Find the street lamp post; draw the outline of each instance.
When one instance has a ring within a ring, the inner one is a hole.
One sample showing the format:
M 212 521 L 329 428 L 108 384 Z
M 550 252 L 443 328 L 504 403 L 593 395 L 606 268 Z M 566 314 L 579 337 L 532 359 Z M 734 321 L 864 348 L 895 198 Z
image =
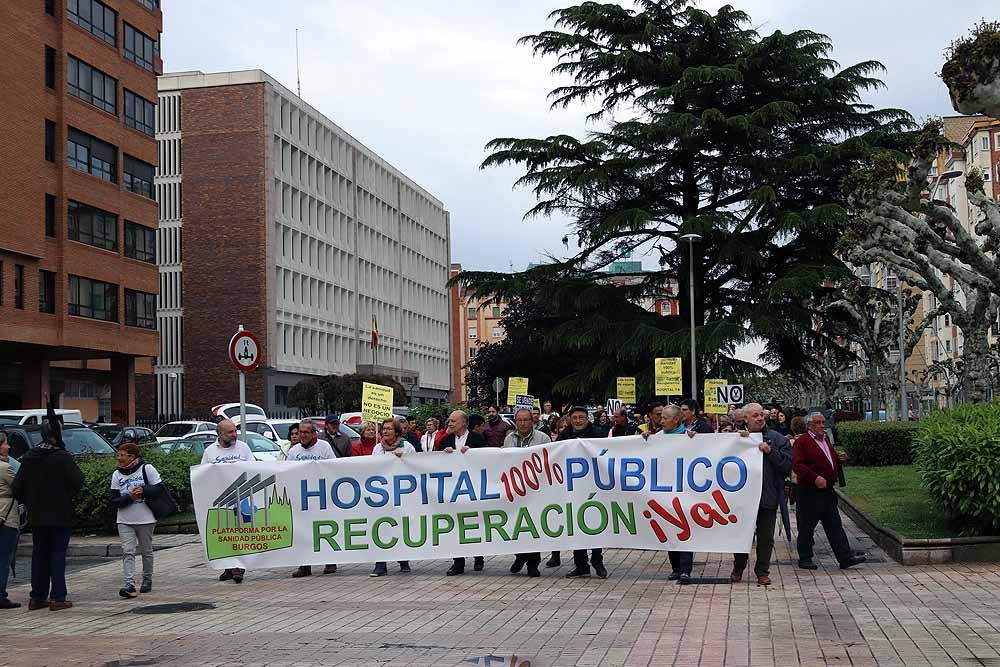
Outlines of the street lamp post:
M 690 323 L 691 349 L 690 365 L 691 385 L 691 398 L 696 401 L 698 394 L 697 390 L 696 351 L 695 314 L 695 299 L 694 292 L 695 288 L 694 277 L 694 258 L 693 243 L 702 239 L 700 235 L 693 233 L 681 235 L 680 239 L 688 241 L 689 247 L 689 285 L 688 289 L 689 297 Z

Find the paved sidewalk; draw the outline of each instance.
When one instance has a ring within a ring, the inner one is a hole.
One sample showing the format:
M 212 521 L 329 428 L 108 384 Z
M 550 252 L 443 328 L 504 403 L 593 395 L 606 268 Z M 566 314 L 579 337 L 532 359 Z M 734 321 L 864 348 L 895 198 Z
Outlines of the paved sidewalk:
M 115 536 L 83 536 L 73 535 L 67 553 L 68 558 L 119 558 L 121 554 L 121 546 L 120 539 Z M 198 544 L 199 536 L 195 534 L 155 534 L 154 539 L 154 551 L 190 544 Z M 17 558 L 25 557 L 30 558 L 32 549 L 32 541 L 30 532 L 20 536 L 17 551 Z
M 69 585 L 76 608 L 61 612 L 19 610 L 0 612 L 3 636 L 0 666 L 104 665 L 292 667 L 402 665 L 417 666 L 475 664 L 529 666 L 892 665 L 910 667 L 952 665 L 1000 665 L 1000 566 L 993 564 L 903 567 L 889 560 L 845 519 L 853 543 L 865 547 L 876 562 L 847 571 L 839 570 L 822 535 L 817 537 L 818 572 L 795 568 L 794 549 L 779 538 L 771 588 L 760 588 L 755 583 L 679 586 L 666 580 L 670 568 L 664 552 L 608 550 L 609 579 L 565 580 L 566 565 L 535 580 L 507 573 L 511 558 L 489 557 L 485 572 L 444 578 L 447 561 L 415 562 L 413 575 L 401 576 L 391 563 L 389 577 L 369 579 L 370 565 L 347 565 L 338 574 L 293 580 L 288 570 L 251 572 L 243 585 L 217 582 L 217 573 L 206 568 L 200 545 L 188 544 L 156 553 L 155 592 L 130 601 L 118 599 L 120 564 L 111 562 L 70 576 Z M 133 608 L 175 602 L 206 602 L 215 609 L 164 615 L 129 614 Z M 732 565 L 729 556 L 698 554 L 695 576 L 726 577 Z M 11 598 L 26 602 L 27 590 L 23 584 L 12 587 Z

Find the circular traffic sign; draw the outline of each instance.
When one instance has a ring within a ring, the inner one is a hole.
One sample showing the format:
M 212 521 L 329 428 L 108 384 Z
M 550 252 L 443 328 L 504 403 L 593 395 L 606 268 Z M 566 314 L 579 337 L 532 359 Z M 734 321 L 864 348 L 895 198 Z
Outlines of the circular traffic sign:
M 241 372 L 248 372 L 254 370 L 260 364 L 261 358 L 262 346 L 256 336 L 248 331 L 239 331 L 232 338 L 229 345 L 229 355 L 232 362 Z
M 496 377 L 493 383 L 493 388 L 496 393 L 503 391 L 505 384 L 503 379 L 499 377 Z

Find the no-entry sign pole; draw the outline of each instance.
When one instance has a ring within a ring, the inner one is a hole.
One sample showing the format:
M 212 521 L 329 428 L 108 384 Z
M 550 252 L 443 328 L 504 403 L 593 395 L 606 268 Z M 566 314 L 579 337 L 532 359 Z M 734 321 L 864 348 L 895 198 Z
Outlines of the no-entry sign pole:
M 240 430 L 242 439 L 245 443 L 247 437 L 246 414 L 246 373 L 255 369 L 260 364 L 262 348 L 256 336 L 249 331 L 245 331 L 242 323 L 228 345 L 230 358 L 239 371 Z

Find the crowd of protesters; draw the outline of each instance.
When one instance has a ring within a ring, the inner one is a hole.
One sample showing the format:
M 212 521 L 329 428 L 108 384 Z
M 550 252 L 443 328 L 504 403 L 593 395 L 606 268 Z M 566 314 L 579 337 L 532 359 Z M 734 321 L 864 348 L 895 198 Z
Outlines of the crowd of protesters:
M 556 412 L 549 401 L 531 410 L 523 408 L 511 413 L 506 406 L 489 406 L 485 416 L 460 410 L 429 417 L 420 425 L 414 417 L 363 422 L 359 428 L 360 440 L 354 443 L 340 431 L 340 415 L 327 415 L 322 430 L 307 418 L 289 430 L 290 443 L 282 458 L 289 461 L 329 460 L 357 456 L 412 456 L 430 452 L 461 453 L 484 447 L 526 447 L 576 439 L 611 438 L 640 435 L 652 447 L 671 436 L 686 435 L 692 442 L 699 434 L 733 432 L 745 438 L 757 433 L 764 462 L 761 499 L 757 515 L 755 573 L 758 585 L 770 585 L 769 568 L 779 512 L 787 526 L 789 501 L 796 502 L 798 567 L 808 570 L 817 569 L 813 553 L 813 535 L 818 524 L 822 524 L 841 569 L 864 563 L 864 555 L 851 549 L 841 523 L 834 486 L 843 476 L 841 466 L 847 455 L 834 449 L 826 415 L 819 410 L 803 415 L 782 408 L 751 403 L 721 415 L 707 414 L 691 399 L 675 404 L 652 404 L 639 411 L 623 407 L 610 414 L 603 408 L 564 405 Z M 73 606 L 66 598 L 65 560 L 73 519 L 73 497 L 83 485 L 83 476 L 62 442 L 59 421 L 51 407 L 41 432 L 43 442 L 17 462 L 8 457 L 6 443 L 0 438 L 0 578 L 0 610 L 21 607 L 6 596 L 7 568 L 17 536 L 17 522 L 10 520 L 22 502 L 33 527 L 32 578 L 29 609 L 65 609 Z M 111 506 L 115 508 L 123 553 L 123 599 L 152 591 L 153 562 L 152 537 L 156 520 L 144 501 L 163 492 L 159 472 L 144 462 L 136 445 L 128 442 L 117 450 L 118 466 L 111 479 Z M 255 461 L 249 446 L 237 438 L 237 426 L 229 419 L 217 423 L 217 440 L 205 449 L 201 464 L 224 464 Z M 573 565 L 566 578 L 609 577 L 601 548 L 573 550 Z M 691 583 L 694 553 L 670 551 L 671 579 L 683 584 Z M 509 572 L 541 577 L 541 553 L 516 553 Z M 749 562 L 749 554 L 734 554 L 731 582 L 740 582 Z M 245 570 L 231 567 L 218 576 L 220 581 L 243 582 Z M 455 558 L 446 573 L 450 577 L 465 574 L 466 558 Z M 544 563 L 548 569 L 562 566 L 561 553 L 555 550 Z M 304 564 L 291 573 L 295 579 L 312 575 L 312 568 Z M 376 563 L 370 577 L 387 576 L 387 562 Z M 141 556 L 142 570 L 137 589 L 135 555 Z M 473 558 L 474 571 L 484 570 L 483 556 Z M 328 562 L 322 573 L 335 574 L 338 565 Z M 408 561 L 399 561 L 400 573 L 412 572 Z

